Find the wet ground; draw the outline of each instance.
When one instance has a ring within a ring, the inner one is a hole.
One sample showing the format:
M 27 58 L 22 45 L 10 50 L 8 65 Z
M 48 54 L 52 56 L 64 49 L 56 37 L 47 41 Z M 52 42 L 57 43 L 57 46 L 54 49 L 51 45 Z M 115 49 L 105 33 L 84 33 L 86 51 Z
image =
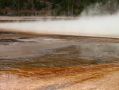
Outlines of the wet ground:
M 5 32 L 1 32 L 0 35 L 0 67 L 1 71 L 3 69 L 20 68 L 25 67 L 25 68 L 36 67 L 67 67 L 81 65 L 87 65 L 98 64 L 119 62 L 119 40 L 117 39 L 99 38 L 83 37 L 63 36 L 42 35 L 36 35 L 22 34 Z
M 72 80 L 72 78 L 77 78 L 82 80 L 82 75 L 81 77 L 77 76 L 77 73 L 79 73 L 83 72 L 83 76 L 87 73 L 86 77 L 85 77 L 83 77 L 84 81 L 91 78 L 95 78 L 101 75 L 102 77 L 104 72 L 108 73 L 114 70 L 114 71 L 118 69 L 119 65 L 118 66 L 119 60 L 119 39 L 109 38 L 84 37 L 69 36 L 47 35 L 36 35 L 11 32 L 0 32 L 0 76 L 1 74 L 0 81 L 0 90 L 22 90 L 26 87 L 22 85 L 16 88 L 15 86 L 20 82 L 26 83 L 32 86 L 33 84 L 33 88 L 29 87 L 23 90 L 53 90 L 62 89 L 71 86 L 74 82 L 79 83 L 77 80 L 71 81 L 67 81 L 67 78 Z M 29 76 L 29 75 L 34 77 L 34 75 L 38 77 L 43 77 L 47 78 L 51 77 L 56 79 L 49 80 L 48 79 L 41 81 L 43 80 L 34 79 L 28 79 L 30 78 L 25 79 L 25 76 Z M 66 80 L 66 84 L 63 84 L 62 80 Z M 80 89 L 81 90 L 90 90 L 88 89 Z M 71 90 L 69 89 L 63 89 L 66 90 Z M 67 77 L 64 76 L 71 75 Z M 93 90 L 98 90 L 97 88 Z M 55 83 L 57 82 L 57 84 L 52 84 Z M 90 75 L 92 76 L 94 77 L 90 77 Z M 59 80 L 59 82 L 55 80 Z M 38 83 L 42 82 L 42 84 Z M 62 84 L 60 85 L 58 84 L 60 83 Z M 79 90 L 79 89 L 75 89 L 75 90 Z M 21 78 L 19 77 L 24 76 Z M 45 84 L 48 83 L 50 84 Z M 67 86 L 62 86 L 65 85 Z M 6 87 L 8 86 L 9 88 Z

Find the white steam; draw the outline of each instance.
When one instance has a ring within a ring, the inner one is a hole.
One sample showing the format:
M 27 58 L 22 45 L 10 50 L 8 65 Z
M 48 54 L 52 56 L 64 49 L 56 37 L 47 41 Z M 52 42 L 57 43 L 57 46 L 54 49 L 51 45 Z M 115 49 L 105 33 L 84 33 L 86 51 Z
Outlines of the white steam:
M 65 35 L 69 35 L 84 36 L 88 36 L 105 37 L 112 37 L 119 38 L 119 14 L 115 14 L 115 15 L 102 16 L 88 17 L 81 17 L 77 20 L 63 20 L 47 21 L 42 21 L 26 22 L 16 22 L 4 23 L 0 23 L 0 29 L 2 30 L 24 32 L 28 32 L 42 34 L 52 34 Z

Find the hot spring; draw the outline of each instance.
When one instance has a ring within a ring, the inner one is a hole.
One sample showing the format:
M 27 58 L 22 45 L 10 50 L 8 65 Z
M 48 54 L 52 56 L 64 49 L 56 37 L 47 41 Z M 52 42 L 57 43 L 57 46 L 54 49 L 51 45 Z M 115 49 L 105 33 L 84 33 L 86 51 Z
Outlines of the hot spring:
M 100 16 L 96 16 L 92 17 L 93 16 L 85 17 L 87 16 L 81 17 L 80 17 L 76 20 L 52 20 L 54 21 L 50 20 L 42 21 L 43 20 L 38 21 L 26 22 L 14 22 L 0 23 L 0 29 L 6 31 L 24 32 L 27 32 L 41 34 L 51 34 L 64 35 L 68 35 L 83 36 L 87 36 L 104 37 L 111 37 L 118 38 L 119 36 L 119 24 L 118 26 L 119 20 L 119 15 L 118 13 L 113 15 Z

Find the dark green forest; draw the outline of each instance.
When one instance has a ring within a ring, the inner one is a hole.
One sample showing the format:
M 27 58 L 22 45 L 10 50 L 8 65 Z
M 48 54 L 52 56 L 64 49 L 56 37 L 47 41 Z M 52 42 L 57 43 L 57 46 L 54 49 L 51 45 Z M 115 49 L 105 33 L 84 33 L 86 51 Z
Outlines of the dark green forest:
M 22 16 L 30 16 L 28 15 L 37 16 L 52 16 L 50 15 L 55 16 L 75 16 L 80 15 L 81 12 L 87 7 L 92 4 L 99 3 L 103 5 L 104 4 L 105 4 L 110 1 L 113 2 L 111 1 L 118 3 L 119 3 L 119 0 L 0 0 L 0 15 L 4 15 L 13 16 L 17 15 Z

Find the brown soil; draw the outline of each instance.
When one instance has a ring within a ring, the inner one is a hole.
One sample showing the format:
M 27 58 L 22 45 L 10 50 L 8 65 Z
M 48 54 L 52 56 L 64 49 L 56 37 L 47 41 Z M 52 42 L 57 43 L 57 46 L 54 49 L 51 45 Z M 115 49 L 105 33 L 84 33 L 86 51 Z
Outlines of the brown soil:
M 8 86 L 10 89 L 7 90 L 18 90 L 16 89 L 22 90 L 24 86 L 24 90 L 102 90 L 102 89 L 99 88 L 103 88 L 103 90 L 113 90 L 118 90 L 119 88 L 117 89 L 105 89 L 108 88 L 108 81 L 106 80 L 110 79 L 114 81 L 109 83 L 110 86 L 110 83 L 116 87 L 117 87 L 118 82 L 117 81 L 115 78 L 118 77 L 119 73 L 119 64 L 105 64 L 103 65 L 97 65 L 81 67 L 77 67 L 59 68 L 40 68 L 24 69 L 18 70 L 6 71 L 2 71 L 0 72 L 3 77 L 3 75 L 8 75 L 5 79 L 6 81 L 6 83 L 4 84 L 10 85 L 10 84 L 13 85 L 13 87 Z M 16 82 L 22 82 L 20 85 L 21 87 L 14 86 L 14 83 L 15 84 L 17 85 L 18 83 Z M 10 75 L 17 76 L 18 79 L 15 79 L 11 76 Z M 25 86 L 29 81 L 31 86 L 27 85 L 27 89 Z M 0 85 L 2 80 L 4 78 L 0 78 Z M 107 84 L 103 85 L 104 83 L 107 83 Z M 91 88 L 95 88 L 96 89 L 91 89 Z M 9 84 L 7 83 L 8 80 Z M 101 82 L 103 83 L 102 85 L 101 83 Z M 3 88 L 2 85 L 1 88 Z M 114 77 L 112 76 L 115 75 Z M 44 84 L 39 84 L 42 83 Z M 85 88 L 87 89 L 82 89 Z M 0 89 L 3 90 L 5 89 Z M 115 74 L 116 72 L 116 76 Z M 119 78 L 118 79 L 119 81 Z M 28 81 L 25 81 L 26 80 Z M 65 81 L 62 81 L 63 80 Z

